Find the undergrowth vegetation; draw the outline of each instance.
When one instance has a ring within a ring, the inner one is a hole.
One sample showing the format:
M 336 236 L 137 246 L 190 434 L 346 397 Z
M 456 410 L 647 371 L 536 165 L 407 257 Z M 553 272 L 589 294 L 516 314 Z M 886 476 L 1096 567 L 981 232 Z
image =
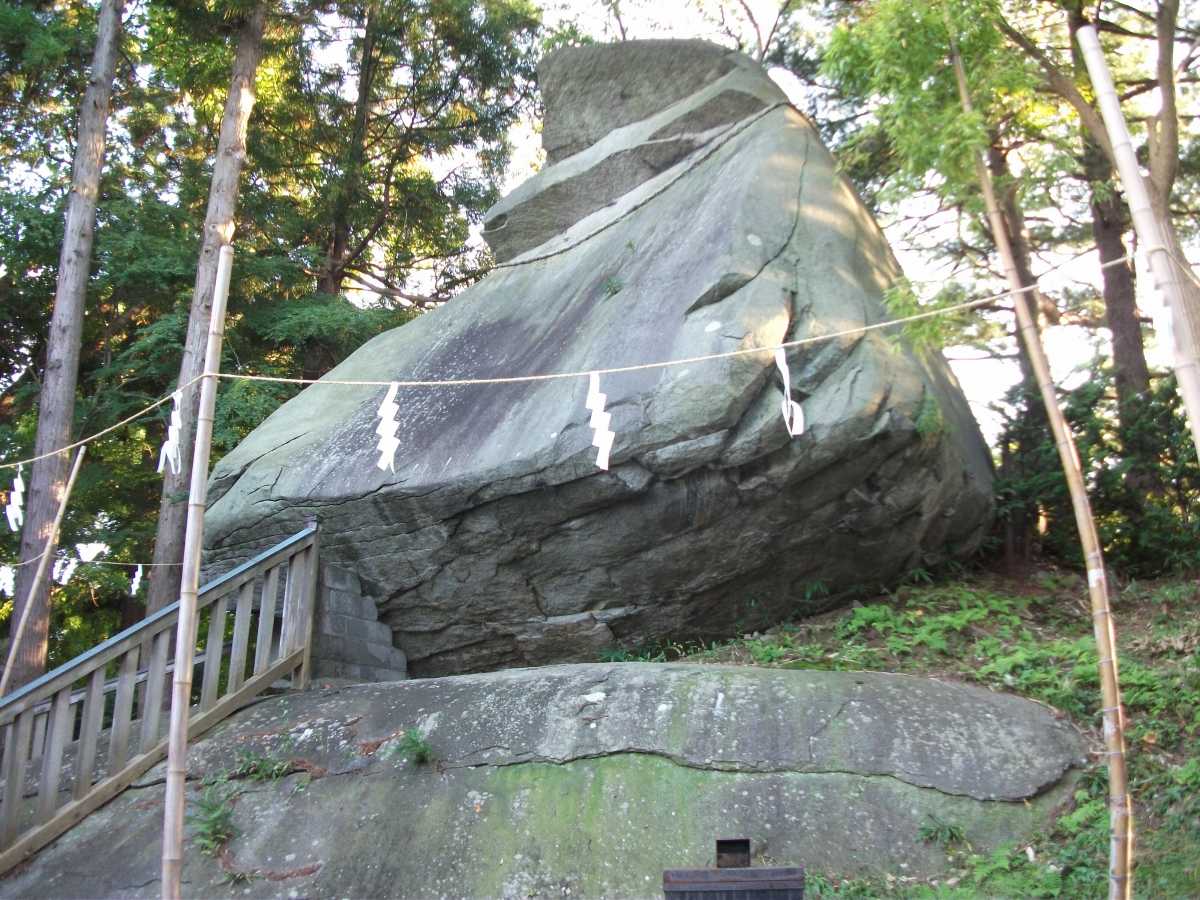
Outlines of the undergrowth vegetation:
M 232 767 L 206 776 L 201 782 L 198 790 L 190 800 L 187 815 L 192 841 L 202 854 L 212 857 L 220 856 L 225 847 L 238 833 L 233 821 L 233 809 L 240 792 L 234 781 L 274 782 L 290 774 L 294 769 L 292 761 L 284 756 L 269 756 L 251 749 L 240 749 Z M 292 748 L 286 741 L 280 752 L 286 753 Z
M 969 681 L 1045 702 L 1066 713 L 1100 747 L 1100 693 L 1086 586 L 1074 575 L 1048 570 L 1020 583 L 991 578 L 905 586 L 872 602 L 721 644 L 670 644 L 634 654 L 609 654 L 614 659 L 710 661 L 786 668 L 893 671 Z M 1137 845 L 1136 894 L 1147 897 L 1200 897 L 1200 584 L 1193 579 L 1128 584 L 1113 604 L 1121 656 L 1120 676 L 1128 719 L 1130 782 L 1136 808 Z M 1028 846 L 1006 846 L 987 854 L 970 847 L 954 822 L 927 822 L 918 837 L 946 848 L 951 874 L 928 883 L 901 876 L 870 880 L 840 878 L 838 873 L 810 872 L 807 896 L 868 897 L 1096 897 L 1106 895 L 1108 846 L 1107 777 L 1103 757 L 1095 756 L 1079 782 L 1072 807 Z
M 418 728 L 408 728 L 397 739 L 386 744 L 381 752 L 382 757 L 389 759 L 402 759 L 418 765 L 423 765 L 434 761 L 435 757 L 432 747 Z
M 236 829 L 233 823 L 233 804 L 237 790 L 224 779 L 218 779 L 205 784 L 195 798 L 188 813 L 188 820 L 191 827 L 193 844 L 206 856 L 215 857 L 236 834 Z

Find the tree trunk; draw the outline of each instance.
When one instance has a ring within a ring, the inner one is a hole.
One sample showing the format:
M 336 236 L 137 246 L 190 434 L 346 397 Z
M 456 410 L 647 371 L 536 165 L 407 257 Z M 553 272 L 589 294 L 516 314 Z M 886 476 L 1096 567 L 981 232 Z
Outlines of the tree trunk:
M 1179 348 L 1174 365 L 1177 375 L 1182 379 L 1180 355 L 1183 359 L 1183 364 L 1193 369 L 1192 378 L 1200 359 L 1200 286 L 1195 279 L 1195 273 L 1186 262 L 1183 245 L 1169 210 L 1170 197 L 1151 192 L 1151 205 L 1160 223 L 1160 230 L 1167 253 L 1171 258 L 1174 274 L 1173 294 L 1179 299 L 1172 309 L 1172 322 Z M 1200 450 L 1200 425 L 1193 421 L 1192 426 L 1194 436 Z M 1188 410 L 1190 417 L 1194 410 L 1194 406 Z
M 232 242 L 240 176 L 245 162 L 247 126 L 255 100 L 255 77 L 262 53 L 262 45 L 269 4 L 264 2 L 255 7 L 240 28 L 231 81 L 220 132 L 178 384 L 186 385 L 202 373 L 206 340 L 221 245 Z M 186 503 L 200 389 L 197 383 L 188 385 L 181 401 L 180 472 L 177 476 L 168 468 L 165 472 L 155 544 L 154 563 L 148 581 L 147 613 L 152 613 L 178 599 L 186 517 Z
M 1156 22 L 1159 55 L 1156 64 L 1157 85 L 1161 103 L 1160 112 L 1146 119 L 1149 178 L 1143 178 L 1127 129 L 1123 111 L 1096 32 L 1090 24 L 1082 25 L 1074 33 L 1094 83 L 1100 114 L 1081 104 L 1081 116 L 1120 174 L 1137 234 L 1148 257 L 1156 285 L 1163 291 L 1171 315 L 1175 373 L 1196 448 L 1200 451 L 1200 288 L 1183 255 L 1182 246 L 1170 214 L 1170 199 L 1179 169 L 1179 130 L 1173 57 L 1179 3 L 1160 0 Z M 1084 113 L 1091 110 L 1091 124 Z
M 1018 334 L 1014 335 L 1018 352 L 1023 419 L 1012 436 L 1012 448 L 1002 455 L 1001 476 L 1014 481 L 1027 481 L 1040 466 L 1041 450 L 1050 432 L 1044 408 L 1040 400 L 1036 372 L 1027 347 Z M 1034 559 L 1040 508 L 1031 498 L 1025 498 L 1023 502 L 1010 504 L 1005 526 L 1006 567 L 1013 572 L 1027 569 Z M 1022 211 L 1013 190 L 1006 190 L 999 196 L 1005 235 L 993 235 L 993 242 L 998 248 L 1005 239 L 1013 251 L 1014 263 L 1022 287 L 1031 288 L 1036 285 Z M 1008 182 L 1010 174 L 1005 154 L 994 143 L 987 151 L 987 164 L 993 179 Z M 1027 304 L 1036 328 L 1040 291 L 1029 290 L 1013 299 Z
M 95 215 L 104 155 L 106 130 L 125 0 L 102 0 L 91 73 L 80 111 L 78 138 L 57 279 L 57 285 L 41 391 L 35 455 L 47 453 L 71 443 L 86 291 L 93 244 Z M 62 453 L 32 463 L 21 549 L 22 562 L 30 561 L 45 551 L 59 503 L 63 496 L 70 455 Z M 12 685 L 15 690 L 45 671 L 50 611 L 48 579 L 30 596 L 36 566 L 24 565 L 19 567 L 15 587 L 16 599 L 12 621 L 18 621 L 26 605 L 30 607 L 28 626 L 15 658 Z
M 1150 373 L 1144 350 L 1141 325 L 1137 310 L 1133 264 L 1116 262 L 1128 254 L 1123 235 L 1128 224 L 1128 210 L 1120 195 L 1113 191 L 1105 196 L 1091 195 L 1092 229 L 1101 264 L 1112 263 L 1103 269 L 1103 294 L 1107 326 L 1110 332 L 1120 440 L 1129 465 L 1124 480 L 1129 490 L 1130 511 L 1136 518 L 1144 509 L 1146 495 L 1162 494 L 1163 486 L 1150 462 L 1158 451 L 1158 440 L 1141 421 L 1150 392 Z M 1105 182 L 1111 178 L 1112 170 L 1105 158 L 1097 152 L 1088 153 L 1085 149 L 1085 169 L 1091 182 Z
M 1091 200 L 1093 235 L 1101 263 L 1108 264 L 1103 271 L 1103 295 L 1107 325 L 1112 335 L 1113 361 L 1122 427 L 1128 430 L 1132 421 L 1130 415 L 1149 393 L 1150 375 L 1143 344 L 1141 326 L 1137 309 L 1133 266 L 1130 262 L 1118 263 L 1128 252 L 1123 239 L 1128 222 L 1128 210 L 1115 192 L 1100 197 L 1094 191 Z M 1088 171 L 1090 181 L 1107 181 L 1112 175 L 1111 167 L 1100 157 L 1098 166 Z
M 350 215 L 356 204 L 361 187 L 368 124 L 373 84 L 378 66 L 375 44 L 373 5 L 368 5 L 365 18 L 353 130 L 351 134 L 341 183 L 338 187 L 331 223 L 331 238 L 325 265 L 318 282 L 318 291 L 335 296 L 341 292 L 347 266 L 352 262 L 350 242 Z

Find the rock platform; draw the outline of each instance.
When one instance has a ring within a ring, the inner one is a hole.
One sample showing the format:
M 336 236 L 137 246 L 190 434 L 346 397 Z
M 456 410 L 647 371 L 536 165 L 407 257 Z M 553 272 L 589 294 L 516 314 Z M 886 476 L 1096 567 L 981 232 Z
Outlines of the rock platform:
M 711 865 L 715 837 L 750 837 L 757 864 L 802 865 L 826 873 L 929 876 L 946 867 L 945 849 L 921 840 L 921 829 L 935 820 L 960 827 L 975 850 L 981 853 L 1044 828 L 1070 793 L 1085 750 L 1077 732 L 1044 705 L 980 688 L 900 675 L 633 663 L 562 666 L 331 689 L 264 700 L 239 714 L 191 748 L 192 803 L 202 777 L 217 777 L 248 757 L 282 764 L 287 774 L 274 780 L 233 779 L 232 820 L 238 834 L 216 860 L 188 845 L 183 892 L 194 897 L 589 898 L 660 898 L 662 869 Z M 0 897 L 158 897 L 162 765 L 0 883 Z M 403 758 L 401 735 L 417 728 L 435 758 L 422 766 Z

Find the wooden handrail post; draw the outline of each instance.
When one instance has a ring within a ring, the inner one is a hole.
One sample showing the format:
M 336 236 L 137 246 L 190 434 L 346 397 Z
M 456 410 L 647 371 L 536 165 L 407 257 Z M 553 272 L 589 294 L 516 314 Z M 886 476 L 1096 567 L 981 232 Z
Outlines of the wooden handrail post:
M 184 794 L 187 764 L 188 717 L 197 625 L 197 602 L 208 472 L 225 312 L 230 280 L 233 254 L 231 246 L 226 244 L 221 247 L 211 314 L 192 465 L 175 654 L 166 782 L 162 855 L 162 896 L 167 900 L 180 900 L 183 858 Z
M 319 571 L 319 530 L 313 537 L 312 543 L 308 550 L 306 580 L 304 599 L 298 631 L 299 642 L 303 652 L 297 688 L 304 691 L 310 687 L 312 679 L 312 636 L 316 607 L 320 592 Z M 311 519 L 306 523 L 312 527 L 318 526 L 316 519 Z
M 181 602 L 177 601 L 0 700 L 0 728 L 9 729 L 0 774 L 16 785 L 29 773 L 43 775 L 38 783 L 40 822 L 23 820 L 24 801 L 18 792 L 6 792 L 0 807 L 0 875 L 21 862 L 108 801 L 167 755 L 168 741 L 159 737 L 158 721 L 170 633 L 177 628 Z M 187 722 L 189 736 L 195 737 L 244 706 L 245 702 L 284 676 L 299 681 L 304 671 L 316 549 L 316 527 L 312 524 L 201 587 L 195 608 L 212 607 L 215 624 L 210 625 L 209 655 L 201 707 Z M 244 677 L 254 596 L 263 579 L 278 583 L 279 569 L 291 561 L 296 569 L 291 638 L 248 679 Z M 57 769 L 47 761 L 57 755 L 64 722 L 60 708 L 84 704 L 71 799 L 59 807 L 57 792 L 48 788 Z M 223 692 L 219 687 L 219 661 L 222 609 L 228 613 L 231 603 L 236 606 L 229 679 Z M 115 695 L 104 776 L 96 780 L 106 696 Z M 157 689 L 146 702 L 139 736 L 132 735 L 134 690 L 138 682 Z M 42 765 L 32 765 L 31 741 L 37 745 Z M 139 674 L 139 656 L 143 648 L 152 648 L 144 660 L 145 670 Z M 115 680 L 106 679 L 107 668 L 115 663 L 119 670 Z M 84 679 L 89 683 L 84 691 L 75 691 L 74 685 Z M 40 746 L 47 736 L 45 755 Z

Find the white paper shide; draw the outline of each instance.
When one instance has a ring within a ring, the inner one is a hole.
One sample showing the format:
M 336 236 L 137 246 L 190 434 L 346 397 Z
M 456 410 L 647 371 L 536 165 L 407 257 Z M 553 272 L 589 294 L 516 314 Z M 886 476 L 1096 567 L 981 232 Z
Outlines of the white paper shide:
M 609 467 L 609 459 L 615 436 L 614 432 L 609 428 L 611 421 L 611 414 L 605 411 L 607 396 L 599 390 L 599 372 L 591 372 L 589 378 L 589 388 L 585 407 L 591 411 L 591 417 L 589 425 L 595 432 L 592 444 L 598 448 L 596 463 L 598 468 L 606 471 Z

